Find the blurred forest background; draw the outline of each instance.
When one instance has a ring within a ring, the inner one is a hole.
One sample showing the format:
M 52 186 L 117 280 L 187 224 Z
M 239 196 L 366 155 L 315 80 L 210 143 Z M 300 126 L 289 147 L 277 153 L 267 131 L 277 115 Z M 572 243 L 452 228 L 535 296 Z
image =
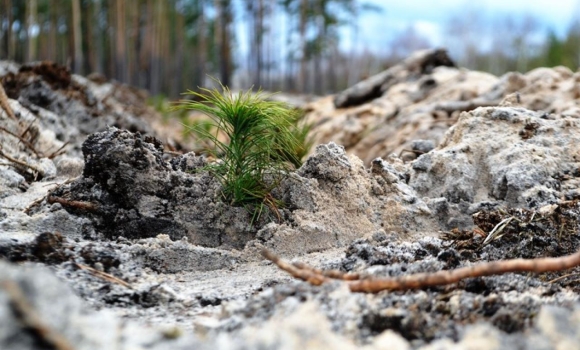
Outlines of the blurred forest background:
M 75 73 L 86 74 L 97 72 L 121 82 L 147 89 L 154 95 L 160 94 L 175 97 L 185 90 L 208 85 L 208 76 L 216 77 L 226 85 L 236 88 L 261 87 L 267 90 L 322 94 L 336 92 L 386 68 L 418 49 L 432 47 L 431 43 L 411 26 L 384 44 L 381 50 L 341 45 L 346 36 L 356 42 L 364 13 L 389 11 L 388 7 L 368 4 L 359 0 L 0 0 L 0 58 L 22 62 L 49 60 L 68 65 Z M 570 24 L 565 35 L 557 35 L 552 29 L 541 26 L 538 18 L 528 15 L 515 18 L 508 16 L 484 22 L 476 11 L 466 12 L 459 11 L 450 15 L 445 24 L 445 45 L 461 66 L 498 74 L 508 71 L 526 71 L 539 66 L 565 65 L 576 71 L 580 62 L 580 20 L 577 16 Z M 493 40 L 482 44 L 483 32 Z

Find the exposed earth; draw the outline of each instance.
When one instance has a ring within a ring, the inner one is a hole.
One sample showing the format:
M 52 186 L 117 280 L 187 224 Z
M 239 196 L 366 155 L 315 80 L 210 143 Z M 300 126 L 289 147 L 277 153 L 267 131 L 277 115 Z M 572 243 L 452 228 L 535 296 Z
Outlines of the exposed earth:
M 248 210 L 223 202 L 219 182 L 203 167 L 211 160 L 190 151 L 175 122 L 167 120 L 146 103 L 146 93 L 96 76 L 83 77 L 71 74 L 66 68 L 45 62 L 22 65 L 0 60 L 0 81 L 7 96 L 0 97 L 0 349 L 438 349 L 576 349 L 580 343 L 580 268 L 540 274 L 518 273 L 466 279 L 455 284 L 404 291 L 384 291 L 373 294 L 351 292 L 345 282 L 337 281 L 315 286 L 291 277 L 259 254 L 265 248 L 290 261 L 305 263 L 318 269 L 358 273 L 365 278 L 392 277 L 454 269 L 489 261 L 565 256 L 580 250 L 580 74 L 563 67 L 537 69 L 524 74 L 511 72 L 500 77 L 458 68 L 443 49 L 418 52 L 403 62 L 336 95 L 312 100 L 284 96 L 306 112 L 315 146 L 303 165 L 271 193 L 285 203 L 278 215 L 263 215 L 254 223 Z

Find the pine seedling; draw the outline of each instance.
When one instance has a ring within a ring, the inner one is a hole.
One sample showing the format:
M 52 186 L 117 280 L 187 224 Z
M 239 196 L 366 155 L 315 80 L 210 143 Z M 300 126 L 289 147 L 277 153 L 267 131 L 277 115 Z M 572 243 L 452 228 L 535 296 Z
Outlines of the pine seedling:
M 224 197 L 230 204 L 245 206 L 253 215 L 252 221 L 256 221 L 266 207 L 276 214 L 281 203 L 272 197 L 271 192 L 289 172 L 301 164 L 301 157 L 309 146 L 303 142 L 306 138 L 298 139 L 296 122 L 300 119 L 297 111 L 280 102 L 265 100 L 265 95 L 260 91 L 254 94 L 251 90 L 234 94 L 226 87 L 220 84 L 222 90 L 201 88 L 200 92 L 189 91 L 184 94 L 195 97 L 193 101 L 186 100 L 179 103 L 176 109 L 196 110 L 204 113 L 212 119 L 212 128 L 192 128 L 196 134 L 214 145 L 213 149 L 208 150 L 211 155 L 220 160 L 206 167 L 221 181 Z

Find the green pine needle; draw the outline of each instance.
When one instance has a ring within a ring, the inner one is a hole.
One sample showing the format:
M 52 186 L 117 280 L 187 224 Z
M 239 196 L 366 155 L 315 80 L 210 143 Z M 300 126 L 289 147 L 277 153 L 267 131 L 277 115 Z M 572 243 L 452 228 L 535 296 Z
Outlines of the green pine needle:
M 311 145 L 307 136 L 310 125 L 297 126 L 302 117 L 298 111 L 281 102 L 264 100 L 269 96 L 260 91 L 254 93 L 250 90 L 234 94 L 226 87 L 220 84 L 221 90 L 203 88 L 200 93 L 190 90 L 184 94 L 194 97 L 196 101 L 183 100 L 174 109 L 194 110 L 201 111 L 211 118 L 213 126 L 193 127 L 193 132 L 202 138 L 211 142 L 215 147 L 208 152 L 221 160 L 212 164 L 207 168 L 221 181 L 224 198 L 233 205 L 242 205 L 253 213 L 253 222 L 259 218 L 265 206 L 277 214 L 278 208 L 282 203 L 272 197 L 270 193 L 288 173 L 301 165 L 301 159 L 308 151 Z M 220 141 L 219 134 L 227 136 L 227 142 Z

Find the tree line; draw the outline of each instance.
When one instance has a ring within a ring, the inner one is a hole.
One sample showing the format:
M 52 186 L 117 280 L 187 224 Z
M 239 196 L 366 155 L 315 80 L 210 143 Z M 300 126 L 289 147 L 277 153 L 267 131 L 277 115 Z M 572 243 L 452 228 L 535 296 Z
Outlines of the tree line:
M 552 67 L 560 65 L 567 67 L 576 72 L 580 66 L 580 1 L 578 1 L 575 15 L 562 33 L 558 35 L 553 28 L 547 27 L 538 18 L 524 12 L 516 17 L 511 14 L 488 17 L 483 9 L 475 7 L 450 15 L 442 25 L 444 36 L 442 46 L 450 50 L 450 55 L 459 66 L 475 70 L 489 72 L 498 76 L 511 71 L 517 71 L 524 73 L 538 67 Z M 432 47 L 428 38 L 411 25 L 395 35 L 393 40 L 387 44 L 388 52 L 381 55 L 370 53 L 366 60 L 372 61 L 379 60 L 383 66 L 387 67 L 407 57 L 414 51 Z
M 557 35 L 553 28 L 544 26 L 540 19 L 525 12 L 517 18 L 509 15 L 497 16 L 493 18 L 486 18 L 481 10 L 473 9 L 462 14 L 451 16 L 447 22 L 445 32 L 447 38 L 446 45 L 450 49 L 461 65 L 469 68 L 490 72 L 497 75 L 510 71 L 526 72 L 537 67 L 550 67 L 562 65 L 576 71 L 580 64 L 580 1 L 578 1 L 574 15 L 563 34 Z M 483 38 L 489 38 L 487 43 Z
M 0 0 L 0 57 L 22 62 L 50 60 L 67 65 L 77 74 L 97 72 L 121 82 L 147 89 L 153 93 L 176 97 L 183 91 L 211 84 L 210 76 L 233 88 L 261 87 L 265 89 L 321 94 L 336 92 L 388 67 L 418 49 L 430 47 L 431 43 L 412 26 L 401 32 L 381 50 L 374 48 L 346 51 L 339 45 L 345 33 L 350 33 L 350 41 L 356 41 L 362 12 L 383 10 L 366 4 L 361 0 L 10 0 Z M 563 38 L 550 31 L 544 32 L 537 18 L 529 16 L 505 17 L 483 21 L 479 11 L 464 13 L 448 18 L 445 27 L 445 44 L 463 67 L 500 74 L 512 70 L 526 71 L 539 66 L 565 65 L 576 71 L 580 60 L 580 21 L 575 20 Z M 491 38 L 489 42 L 482 42 L 482 37 Z
M 374 9 L 355 0 L 95 0 L 3 0 L 0 4 L 0 56 L 21 62 L 50 60 L 69 65 L 75 73 L 84 74 L 98 72 L 122 82 L 145 88 L 155 94 L 163 92 L 174 97 L 186 89 L 206 85 L 209 76 L 217 78 L 225 85 L 255 86 L 271 90 L 301 91 L 321 94 L 342 88 L 350 82 L 340 78 L 335 69 L 348 67 L 348 56 L 339 54 L 339 28 L 354 26 L 361 11 Z M 240 57 L 240 46 L 248 47 L 246 57 Z M 351 77 L 350 84 L 359 77 Z

